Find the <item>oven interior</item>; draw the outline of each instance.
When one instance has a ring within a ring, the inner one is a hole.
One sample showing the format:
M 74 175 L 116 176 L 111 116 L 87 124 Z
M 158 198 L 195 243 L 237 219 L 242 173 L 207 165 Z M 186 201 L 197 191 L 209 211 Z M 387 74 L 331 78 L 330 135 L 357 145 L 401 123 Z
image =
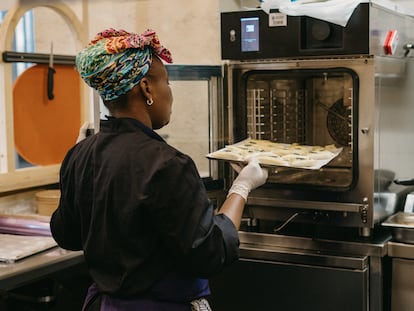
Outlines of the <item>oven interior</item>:
M 291 144 L 295 143 L 305 145 L 320 146 L 333 145 L 342 148 L 342 152 L 324 167 L 318 170 L 311 170 L 282 167 L 277 168 L 277 174 L 272 174 L 268 183 L 289 186 L 326 188 L 342 191 L 349 190 L 356 183 L 357 151 L 357 137 L 356 133 L 357 121 L 357 100 L 358 82 L 357 75 L 347 67 L 322 70 L 288 70 L 277 71 L 255 70 L 248 71 L 241 75 L 239 92 L 240 100 L 236 100 L 234 112 L 238 121 L 244 118 L 239 113 L 245 113 L 245 127 L 239 125 L 235 127 L 235 137 L 247 137 Z M 243 106 L 244 107 L 237 107 L 237 103 Z

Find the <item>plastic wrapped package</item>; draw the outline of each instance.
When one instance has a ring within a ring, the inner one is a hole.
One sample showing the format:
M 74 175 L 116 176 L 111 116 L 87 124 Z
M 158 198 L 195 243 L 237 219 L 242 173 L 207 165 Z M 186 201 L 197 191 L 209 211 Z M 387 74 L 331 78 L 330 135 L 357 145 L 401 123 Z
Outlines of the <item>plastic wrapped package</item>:
M 269 0 L 262 3 L 261 7 L 265 12 L 269 13 L 271 9 L 279 9 L 280 12 L 291 16 L 307 16 L 333 23 L 345 27 L 353 12 L 359 3 L 367 1 L 353 0 L 300 0 L 296 1 L 284 0 Z

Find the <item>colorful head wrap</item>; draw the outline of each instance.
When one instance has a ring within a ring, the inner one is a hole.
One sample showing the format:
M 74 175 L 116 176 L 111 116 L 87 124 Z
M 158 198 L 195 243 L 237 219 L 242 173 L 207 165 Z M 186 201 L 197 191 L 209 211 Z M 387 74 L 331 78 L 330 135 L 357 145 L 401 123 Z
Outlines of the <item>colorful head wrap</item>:
M 172 63 L 172 59 L 170 51 L 161 45 L 155 31 L 149 30 L 140 35 L 110 28 L 97 34 L 93 40 L 76 56 L 76 67 L 82 78 L 88 85 L 97 90 L 104 100 L 112 100 L 117 98 L 131 90 L 147 73 L 152 61 L 152 53 L 154 53 L 163 60 L 168 63 Z

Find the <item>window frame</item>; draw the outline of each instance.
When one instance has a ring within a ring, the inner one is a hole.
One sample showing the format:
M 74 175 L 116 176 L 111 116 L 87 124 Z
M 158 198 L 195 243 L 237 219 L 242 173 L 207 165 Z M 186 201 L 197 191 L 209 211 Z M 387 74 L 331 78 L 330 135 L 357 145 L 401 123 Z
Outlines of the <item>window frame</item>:
M 59 177 L 60 164 L 19 168 L 16 168 L 16 153 L 14 145 L 13 100 L 13 63 L 4 62 L 1 58 L 0 63 L 0 77 L 3 77 L 3 83 L 0 82 L 0 195 L 11 192 L 31 188 L 44 186 L 58 183 Z M 50 8 L 59 14 L 67 24 L 76 38 L 78 51 L 85 45 L 88 34 L 84 31 L 85 27 L 80 21 L 74 12 L 66 5 L 62 3 L 57 3 L 51 4 L 44 0 L 44 4 L 38 2 L 35 4 L 29 2 L 21 1 L 10 8 L 5 15 L 3 12 L 3 19 L 0 25 L 0 51 L 4 52 L 13 49 L 13 41 L 14 33 L 18 23 L 25 13 L 39 6 Z M 81 84 L 81 118 L 82 122 L 90 120 L 93 115 L 93 105 L 84 104 L 90 101 L 90 89 Z

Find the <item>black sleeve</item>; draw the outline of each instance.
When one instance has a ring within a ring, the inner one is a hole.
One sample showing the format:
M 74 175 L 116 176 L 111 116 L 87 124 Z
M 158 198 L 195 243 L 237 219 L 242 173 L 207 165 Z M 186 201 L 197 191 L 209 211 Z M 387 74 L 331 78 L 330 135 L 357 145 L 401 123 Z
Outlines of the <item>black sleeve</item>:
M 220 271 L 227 265 L 238 259 L 239 255 L 239 243 L 238 232 L 229 218 L 224 215 L 214 215 L 214 210 L 194 163 L 189 157 L 181 155 L 170 160 L 155 175 L 150 187 L 154 200 L 151 205 L 151 213 L 155 223 L 164 240 L 165 244 L 175 256 L 185 269 L 198 277 L 208 277 Z
M 58 208 L 55 211 L 52 215 L 50 223 L 51 231 L 53 237 L 59 246 L 65 249 L 72 250 L 82 250 L 82 245 L 80 233 L 81 232 L 80 219 L 74 205 L 75 189 L 75 181 L 73 169 L 73 163 L 72 159 L 73 149 L 69 151 L 69 152 L 62 163 L 60 173 L 60 184 L 61 196 Z

